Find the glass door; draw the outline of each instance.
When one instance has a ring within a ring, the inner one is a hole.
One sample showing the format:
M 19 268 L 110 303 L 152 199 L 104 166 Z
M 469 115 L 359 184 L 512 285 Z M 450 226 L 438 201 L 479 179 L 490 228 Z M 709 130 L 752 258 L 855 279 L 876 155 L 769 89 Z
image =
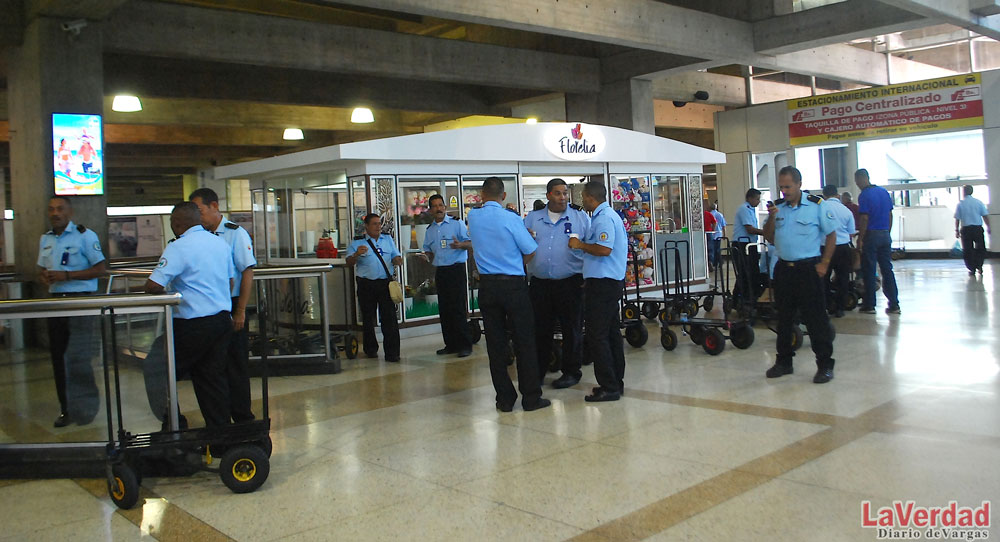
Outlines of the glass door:
M 429 198 L 437 193 L 443 196 L 449 216 L 460 218 L 461 211 L 458 195 L 458 176 L 438 177 L 398 176 L 398 187 L 399 247 L 403 255 L 404 317 L 406 321 L 426 319 L 438 315 L 438 300 L 434 266 L 424 257 L 422 248 L 427 230 L 433 219 L 429 212 Z
M 653 244 L 653 234 L 652 193 L 649 175 L 611 176 L 611 205 L 621 218 L 629 239 L 629 262 L 626 269 L 625 282 L 627 288 L 653 285 L 655 270 L 655 250 Z
M 661 262 L 660 254 L 667 242 L 685 241 L 690 243 L 689 221 L 685 206 L 686 177 L 678 175 L 657 175 L 652 177 L 653 182 L 654 258 L 657 263 Z M 657 269 L 657 280 L 666 281 L 671 285 L 675 280 L 675 272 L 672 259 L 667 259 L 667 268 Z M 688 279 L 686 265 L 682 265 L 681 273 L 684 280 Z M 689 259 L 690 255 L 686 251 L 682 256 L 683 261 Z M 673 246 L 683 246 L 683 242 L 679 245 L 671 244 Z

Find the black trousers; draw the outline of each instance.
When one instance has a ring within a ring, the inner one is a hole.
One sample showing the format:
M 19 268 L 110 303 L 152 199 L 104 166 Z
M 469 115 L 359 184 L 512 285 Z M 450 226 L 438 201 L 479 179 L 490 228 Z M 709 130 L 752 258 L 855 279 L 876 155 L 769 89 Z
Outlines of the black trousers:
M 67 415 L 78 424 L 89 424 L 99 411 L 100 405 L 99 391 L 96 385 L 92 363 L 100 350 L 100 332 L 98 328 L 99 321 L 97 317 L 77 317 L 71 318 L 62 317 L 47 319 L 51 360 L 56 391 L 60 406 L 60 412 Z
M 984 230 L 982 226 L 965 226 L 960 231 L 964 262 L 968 270 L 972 272 L 983 267 L 985 256 L 985 249 Z
M 539 378 L 543 380 L 547 371 L 552 350 L 554 322 L 558 319 L 562 332 L 562 350 L 561 369 L 563 374 L 581 378 L 583 336 L 582 331 L 583 320 L 582 316 L 583 280 L 582 275 L 578 274 L 559 280 L 532 278 L 529 288 L 534 314 L 536 351 L 539 365 Z
M 832 369 L 834 364 L 833 354 L 832 332 L 826 306 L 824 280 L 816 272 L 815 266 L 819 257 L 793 262 L 779 260 L 776 266 L 774 280 L 775 303 L 778 315 L 777 330 L 777 365 L 791 366 L 794 353 L 792 346 L 793 326 L 797 324 L 797 316 L 805 324 L 816 360 L 819 369 Z
M 470 350 L 472 345 L 468 332 L 468 298 L 466 278 L 466 263 L 462 262 L 449 266 L 436 267 L 435 278 L 439 299 L 439 312 L 441 329 L 445 347 L 454 352 Z
M 623 293 L 624 280 L 590 278 L 585 280 L 585 305 L 584 312 L 586 326 L 584 340 L 584 348 L 593 361 L 595 376 L 601 388 L 609 392 L 621 393 L 624 388 L 625 363 L 623 341 L 620 328 L 619 301 Z
M 828 295 L 835 295 L 836 305 L 838 310 L 842 311 L 846 309 L 848 293 L 849 293 L 850 276 L 853 264 L 853 250 L 849 243 L 837 245 L 829 266 L 826 276 L 827 289 Z
M 190 376 L 199 406 L 208 427 L 228 425 L 230 421 L 230 397 L 227 376 L 227 351 L 232 333 L 232 320 L 229 311 L 223 311 L 214 315 L 190 319 L 173 318 L 176 371 L 178 380 Z
M 377 355 L 379 347 L 375 333 L 376 313 L 381 322 L 386 359 L 398 359 L 400 355 L 400 341 L 396 310 L 396 306 L 390 298 L 388 287 L 389 279 L 371 280 L 357 277 L 358 299 L 362 315 L 363 331 L 363 351 L 370 356 Z
M 251 408 L 251 399 L 250 382 L 248 370 L 249 354 L 249 334 L 247 321 L 241 329 L 232 333 L 227 350 L 226 373 L 230 396 L 230 412 L 233 421 L 238 423 L 254 420 L 254 415 Z M 233 297 L 231 302 L 234 312 L 238 306 L 239 297 Z
M 506 324 L 509 319 L 511 326 L 511 336 L 517 363 L 518 387 L 522 396 L 522 405 L 534 405 L 542 395 L 536 355 L 534 321 L 527 284 L 524 276 L 492 275 L 480 275 L 479 305 L 485 331 L 491 376 L 496 393 L 496 401 L 503 406 L 512 406 L 518 397 L 507 369 L 508 350 Z

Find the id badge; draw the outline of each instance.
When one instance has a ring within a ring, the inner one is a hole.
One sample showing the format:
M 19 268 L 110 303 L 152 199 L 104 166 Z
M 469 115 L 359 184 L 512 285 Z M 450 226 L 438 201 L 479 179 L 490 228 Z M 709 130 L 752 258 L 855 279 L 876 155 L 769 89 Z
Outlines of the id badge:
M 572 229 L 572 224 L 569 222 L 565 223 L 564 232 L 566 234 L 570 234 L 573 232 Z
M 448 240 L 443 238 L 440 241 L 440 246 L 443 250 L 444 249 L 448 247 Z
M 62 266 L 68 265 L 70 257 L 70 255 L 68 251 L 67 251 L 62 254 L 61 261 L 61 265 L 64 265 Z

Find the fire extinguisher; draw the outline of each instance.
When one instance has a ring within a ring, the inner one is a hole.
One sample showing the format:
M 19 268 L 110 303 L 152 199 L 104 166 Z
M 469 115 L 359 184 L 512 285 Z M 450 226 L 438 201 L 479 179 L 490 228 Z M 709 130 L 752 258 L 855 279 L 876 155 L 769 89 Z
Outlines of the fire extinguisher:
M 316 254 L 317 258 L 338 258 L 338 251 L 330 235 L 330 230 L 324 230 L 322 236 L 318 241 L 316 249 Z

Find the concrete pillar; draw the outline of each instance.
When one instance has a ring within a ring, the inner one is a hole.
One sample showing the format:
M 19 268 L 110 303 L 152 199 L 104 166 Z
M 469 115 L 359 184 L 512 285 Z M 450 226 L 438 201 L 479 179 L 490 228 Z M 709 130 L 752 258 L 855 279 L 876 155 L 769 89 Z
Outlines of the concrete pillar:
M 15 262 L 17 271 L 26 276 L 35 276 L 39 236 L 49 229 L 46 211 L 48 199 L 54 194 L 53 173 L 53 150 L 51 116 L 52 112 L 98 114 L 103 113 L 103 83 L 102 38 L 100 26 L 92 23 L 75 34 L 61 30 L 60 24 L 65 20 L 42 17 L 34 20 L 26 27 L 22 45 L 8 50 L 8 105 L 10 128 L 12 207 L 15 213 Z M 73 197 L 74 221 L 97 232 L 103 246 L 107 246 L 107 196 Z
M 594 123 L 622 128 L 655 135 L 655 115 L 651 81 L 635 79 L 603 84 L 601 91 L 598 95 L 566 94 L 566 121 L 571 122 L 576 121 Z
M 992 253 L 1000 252 L 1000 127 L 983 129 L 983 136 L 986 160 L 986 168 L 990 198 L 988 209 L 992 233 L 987 235 L 987 248 Z M 982 194 L 977 195 L 982 199 Z

